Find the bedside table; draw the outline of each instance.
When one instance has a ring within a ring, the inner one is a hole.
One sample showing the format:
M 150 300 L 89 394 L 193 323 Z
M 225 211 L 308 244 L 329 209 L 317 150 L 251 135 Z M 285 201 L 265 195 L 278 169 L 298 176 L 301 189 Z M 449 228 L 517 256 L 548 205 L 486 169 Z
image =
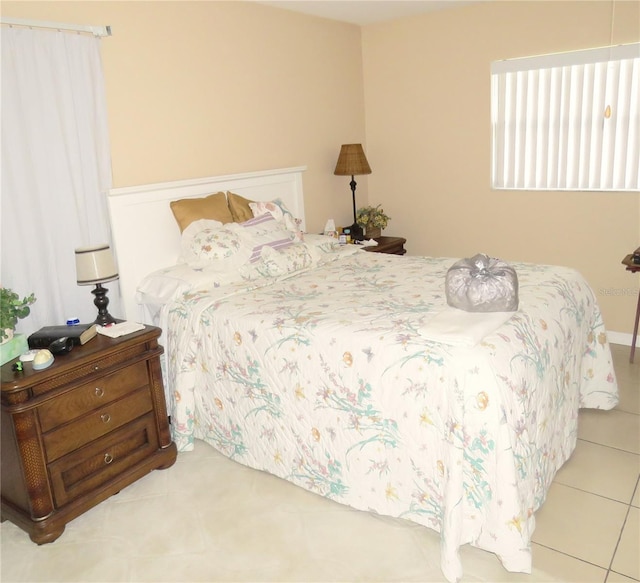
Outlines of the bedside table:
M 406 243 L 406 239 L 401 237 L 382 236 L 373 239 L 378 242 L 378 246 L 364 247 L 364 249 L 369 252 L 382 253 L 400 255 L 404 255 L 406 252 L 403 245 Z
M 28 533 L 32 541 L 41 544 L 52 542 L 62 534 L 68 522 L 153 470 L 167 468 L 173 464 L 177 455 L 176 446 L 171 440 L 162 381 L 160 359 L 163 349 L 158 344 L 160 329 L 148 326 L 143 330 L 115 339 L 99 335 L 82 346 L 75 346 L 70 353 L 58 356 L 48 369 L 34 371 L 31 363 L 24 363 L 22 373 L 11 370 L 15 359 L 1 367 L 1 519 L 11 521 Z

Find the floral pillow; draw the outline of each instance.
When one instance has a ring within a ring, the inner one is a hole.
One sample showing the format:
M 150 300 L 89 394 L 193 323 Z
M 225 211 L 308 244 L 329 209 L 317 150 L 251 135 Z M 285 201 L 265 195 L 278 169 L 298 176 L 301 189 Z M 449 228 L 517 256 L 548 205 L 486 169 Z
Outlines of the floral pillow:
M 304 244 L 294 244 L 283 250 L 277 250 L 271 247 L 263 247 L 261 251 L 260 262 L 256 264 L 256 272 L 263 276 L 274 277 L 301 270 L 316 265 L 321 255 L 315 249 Z
M 290 231 L 294 234 L 296 241 L 304 241 L 304 234 L 300 228 L 300 221 L 294 217 L 292 213 L 287 208 L 281 199 L 274 199 L 273 201 L 261 202 L 250 202 L 249 206 L 255 217 L 268 213 L 277 221 L 281 223 Z
M 236 269 L 248 261 L 252 252 L 250 237 L 234 223 L 223 224 L 216 221 L 200 220 L 191 223 L 184 231 L 182 235 L 182 260 L 192 268 L 207 267 L 223 271 Z
M 335 253 L 345 246 L 340 244 L 337 238 L 329 236 L 310 233 L 306 233 L 304 243 L 317 249 L 323 253 Z

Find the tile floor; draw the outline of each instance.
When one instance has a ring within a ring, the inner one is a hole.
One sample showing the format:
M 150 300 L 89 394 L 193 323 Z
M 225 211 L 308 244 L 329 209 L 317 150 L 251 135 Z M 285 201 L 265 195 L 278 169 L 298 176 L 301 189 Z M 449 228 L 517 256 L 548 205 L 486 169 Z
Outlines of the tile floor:
M 444 582 L 439 566 L 439 545 L 436 533 L 405 521 L 381 517 L 340 506 L 263 473 L 248 469 L 222 457 L 201 441 L 194 452 L 180 454 L 174 467 L 151 474 L 69 524 L 61 538 L 52 544 L 37 547 L 26 534 L 7 521 L 0 526 L 1 582 L 71 581 L 132 582 L 294 581 L 298 582 L 361 581 Z M 574 455 L 558 474 L 539 513 L 533 540 L 533 573 L 529 575 L 507 573 L 494 555 L 468 546 L 461 549 L 465 582 L 546 582 L 557 581 L 613 583 L 640 581 L 640 354 L 633 365 L 628 362 L 629 347 L 612 345 L 621 392 L 620 406 L 609 412 L 586 410 L 581 412 L 578 444 Z

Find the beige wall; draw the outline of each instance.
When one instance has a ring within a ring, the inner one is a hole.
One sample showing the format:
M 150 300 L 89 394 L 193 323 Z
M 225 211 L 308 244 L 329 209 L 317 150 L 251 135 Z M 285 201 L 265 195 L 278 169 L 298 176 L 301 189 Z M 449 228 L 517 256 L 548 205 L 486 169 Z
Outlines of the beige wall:
M 582 272 L 597 293 L 608 329 L 631 334 L 640 277 L 626 272 L 619 261 L 640 244 L 640 194 L 634 193 L 555 192 L 517 192 L 493 191 L 490 186 L 490 63 L 494 60 L 609 45 L 633 42 L 640 41 L 640 2 L 615 2 L 613 33 L 611 23 L 612 3 L 592 1 L 512 2 L 484 3 L 363 28 L 363 49 L 368 157 L 373 170 L 368 182 L 370 202 L 380 202 L 393 219 L 387 232 L 407 236 L 409 253 L 457 257 L 483 252 L 502 258 L 572 266 Z
M 489 65 L 496 59 L 606 45 L 611 41 L 611 2 L 499 2 L 474 5 L 362 28 L 245 2 L 1 2 L 3 16 L 112 25 L 114 33 L 103 45 L 115 187 L 276 167 L 308 165 L 304 180 L 308 228 L 318 232 L 330 216 L 339 224 L 351 223 L 351 202 L 347 179 L 332 175 L 340 143 L 363 142 L 374 174 L 358 178 L 358 205 L 381 202 L 393 219 L 386 233 L 407 236 L 409 253 L 462 256 L 482 251 L 507 259 L 571 265 L 582 272 L 597 292 L 609 330 L 630 333 L 640 277 L 627 274 L 619 263 L 623 255 L 640 244 L 640 194 L 495 192 L 490 189 Z M 613 43 L 640 41 L 640 2 L 615 2 Z
M 365 141 L 360 27 L 245 2 L 2 2 L 2 16 L 112 26 L 113 36 L 102 41 L 102 52 L 105 71 L 114 183 L 116 187 L 298 165 L 309 166 L 303 178 L 306 197 L 307 228 L 319 232 L 331 215 L 339 225 L 352 223 L 351 193 L 346 178 L 332 175 L 341 143 Z M 366 196 L 366 181 L 358 188 Z

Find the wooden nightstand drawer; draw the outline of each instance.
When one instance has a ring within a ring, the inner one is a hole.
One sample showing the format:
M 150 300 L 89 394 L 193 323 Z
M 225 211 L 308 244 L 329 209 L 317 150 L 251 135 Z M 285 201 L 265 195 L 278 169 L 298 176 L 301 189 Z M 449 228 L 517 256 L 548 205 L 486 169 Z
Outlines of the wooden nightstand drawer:
M 152 454 L 159 446 L 153 413 L 149 413 L 136 421 L 84 447 L 65 456 L 49 465 L 56 506 L 60 507 L 74 499 L 98 487 Z
M 120 398 L 147 384 L 148 378 L 146 362 L 140 362 L 126 369 L 121 370 L 111 375 L 99 376 L 82 386 L 54 400 L 44 403 L 39 409 L 39 415 L 42 431 L 45 432 Z
M 145 356 L 146 350 L 144 344 L 135 344 L 124 348 L 120 351 L 107 355 L 103 355 L 100 350 L 95 350 L 99 345 L 104 345 L 106 337 L 98 336 L 81 347 L 77 347 L 67 355 L 56 359 L 54 366 L 59 362 L 71 366 L 65 366 L 66 370 L 58 375 L 39 375 L 38 379 L 44 377 L 41 381 L 37 382 L 31 389 L 34 396 L 44 395 L 57 388 L 62 388 L 81 379 L 90 379 L 96 374 L 110 373 L 115 368 L 121 368 L 128 365 L 132 362 L 141 360 Z M 82 354 L 94 349 L 94 354 L 90 354 L 91 358 L 83 358 Z M 53 372 L 53 367 L 44 370 Z M 76 364 L 78 360 L 81 364 Z
M 43 438 L 47 460 L 51 462 L 72 451 L 106 434 L 151 410 L 152 406 L 148 388 L 145 387 L 136 391 L 129 396 L 104 406 L 68 424 L 62 426 L 44 435 Z

